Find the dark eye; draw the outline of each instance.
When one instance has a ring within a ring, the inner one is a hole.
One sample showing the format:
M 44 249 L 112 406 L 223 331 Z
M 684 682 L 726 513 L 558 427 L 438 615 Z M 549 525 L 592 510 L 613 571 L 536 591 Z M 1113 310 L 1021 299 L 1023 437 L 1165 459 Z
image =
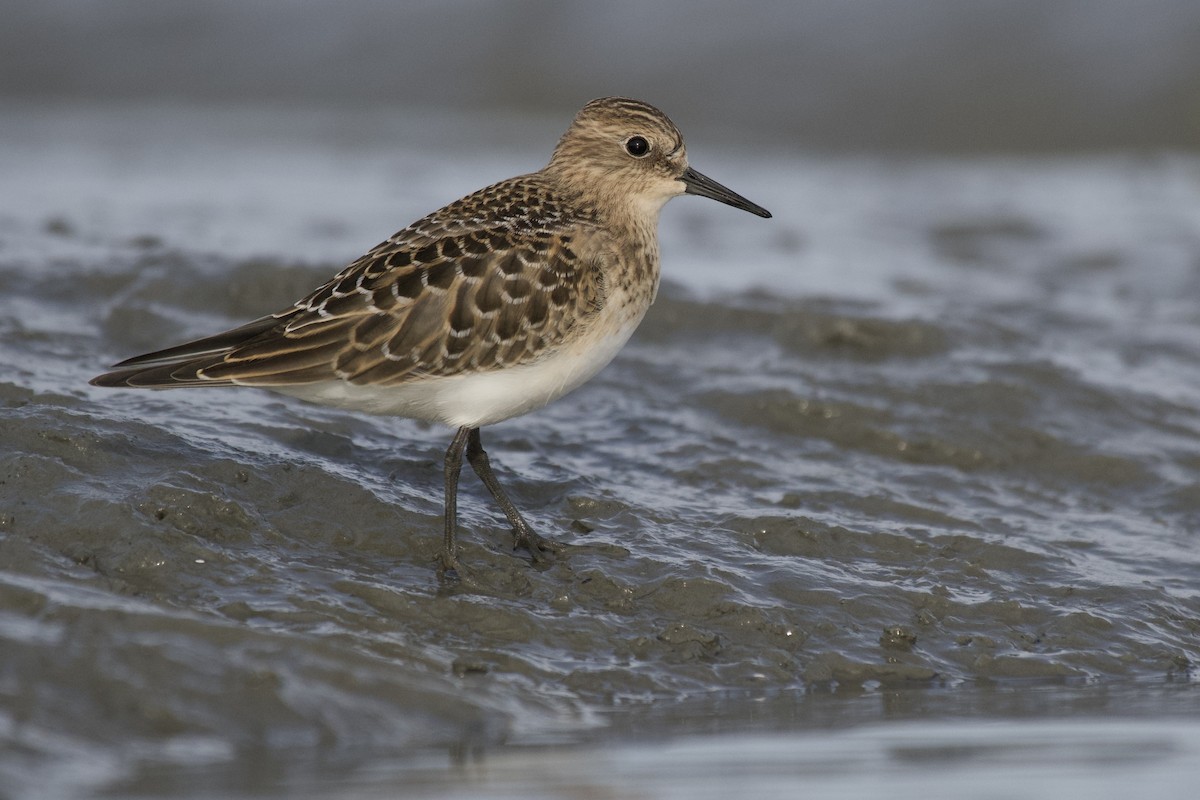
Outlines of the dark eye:
M 635 157 L 640 157 L 644 156 L 649 152 L 650 148 L 649 142 L 643 136 L 633 136 L 626 141 L 625 146 L 626 151 L 631 155 Z

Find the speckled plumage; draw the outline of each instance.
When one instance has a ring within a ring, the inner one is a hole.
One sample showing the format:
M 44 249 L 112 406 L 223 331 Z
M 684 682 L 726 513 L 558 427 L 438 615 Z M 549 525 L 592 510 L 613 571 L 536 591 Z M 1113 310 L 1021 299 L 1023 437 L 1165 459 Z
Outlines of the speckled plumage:
M 604 98 L 585 105 L 561 139 L 548 165 L 539 171 L 500 182 L 450 204 L 391 236 L 292 307 L 223 333 L 124 361 L 91 382 L 101 386 L 165 388 L 239 385 L 266 388 L 331 405 L 440 422 L 460 428 L 446 460 L 460 464 L 464 451 L 513 524 L 518 543 L 528 546 L 535 556 L 552 545 L 534 534 L 499 488 L 479 444 L 478 427 L 534 410 L 578 386 L 606 364 L 629 337 L 653 301 L 659 281 L 658 212 L 669 198 L 687 192 L 708 196 L 766 217 L 767 212 L 688 168 L 682 137 L 666 115 L 646 104 L 622 98 Z M 457 466 L 452 487 L 448 465 L 444 566 L 455 567 L 453 496 L 457 485 Z

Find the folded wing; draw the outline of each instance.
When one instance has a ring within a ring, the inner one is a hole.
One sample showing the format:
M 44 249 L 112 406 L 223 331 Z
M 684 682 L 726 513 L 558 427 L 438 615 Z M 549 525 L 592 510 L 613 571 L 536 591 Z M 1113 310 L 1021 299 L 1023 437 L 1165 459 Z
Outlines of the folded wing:
M 514 188 L 500 184 L 458 201 L 383 242 L 292 308 L 222 333 L 124 361 L 91 382 L 96 385 L 158 388 L 239 385 L 273 387 L 341 380 L 359 384 L 391 385 L 422 378 L 529 363 L 553 350 L 597 312 L 604 303 L 603 256 L 580 258 L 579 249 L 602 254 L 594 228 L 579 220 L 561 220 L 552 208 L 513 205 L 521 214 L 505 214 L 493 197 Z M 470 213 L 475 206 L 492 209 L 488 216 Z

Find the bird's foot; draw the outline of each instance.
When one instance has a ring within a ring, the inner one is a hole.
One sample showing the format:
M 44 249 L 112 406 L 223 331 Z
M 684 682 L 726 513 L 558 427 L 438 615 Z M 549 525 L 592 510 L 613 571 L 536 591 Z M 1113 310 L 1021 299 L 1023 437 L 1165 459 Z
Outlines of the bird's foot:
M 450 550 L 443 550 L 439 557 L 439 566 L 438 573 L 441 578 L 454 581 L 460 581 L 468 577 L 468 575 L 457 558 L 457 554 Z
M 547 552 L 556 555 L 561 555 L 567 551 L 568 545 L 555 540 L 542 537 L 534 532 L 528 525 L 514 527 L 514 540 L 513 549 L 524 548 L 530 553 L 535 564 L 544 564 L 549 563 L 551 559 L 547 557 Z

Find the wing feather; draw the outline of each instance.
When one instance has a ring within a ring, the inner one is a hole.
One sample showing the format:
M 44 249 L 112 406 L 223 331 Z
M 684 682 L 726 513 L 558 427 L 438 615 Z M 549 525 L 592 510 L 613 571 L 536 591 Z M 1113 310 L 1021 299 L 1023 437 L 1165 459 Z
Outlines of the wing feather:
M 165 387 L 238 384 L 270 387 L 338 380 L 359 384 L 391 385 L 425 377 L 455 375 L 467 370 L 496 369 L 529 362 L 547 354 L 583 327 L 604 304 L 603 265 L 609 247 L 595 219 L 583 212 L 568 216 L 536 173 L 492 186 L 443 208 L 384 241 L 292 307 L 229 331 L 127 360 L 93 381 L 96 385 Z

